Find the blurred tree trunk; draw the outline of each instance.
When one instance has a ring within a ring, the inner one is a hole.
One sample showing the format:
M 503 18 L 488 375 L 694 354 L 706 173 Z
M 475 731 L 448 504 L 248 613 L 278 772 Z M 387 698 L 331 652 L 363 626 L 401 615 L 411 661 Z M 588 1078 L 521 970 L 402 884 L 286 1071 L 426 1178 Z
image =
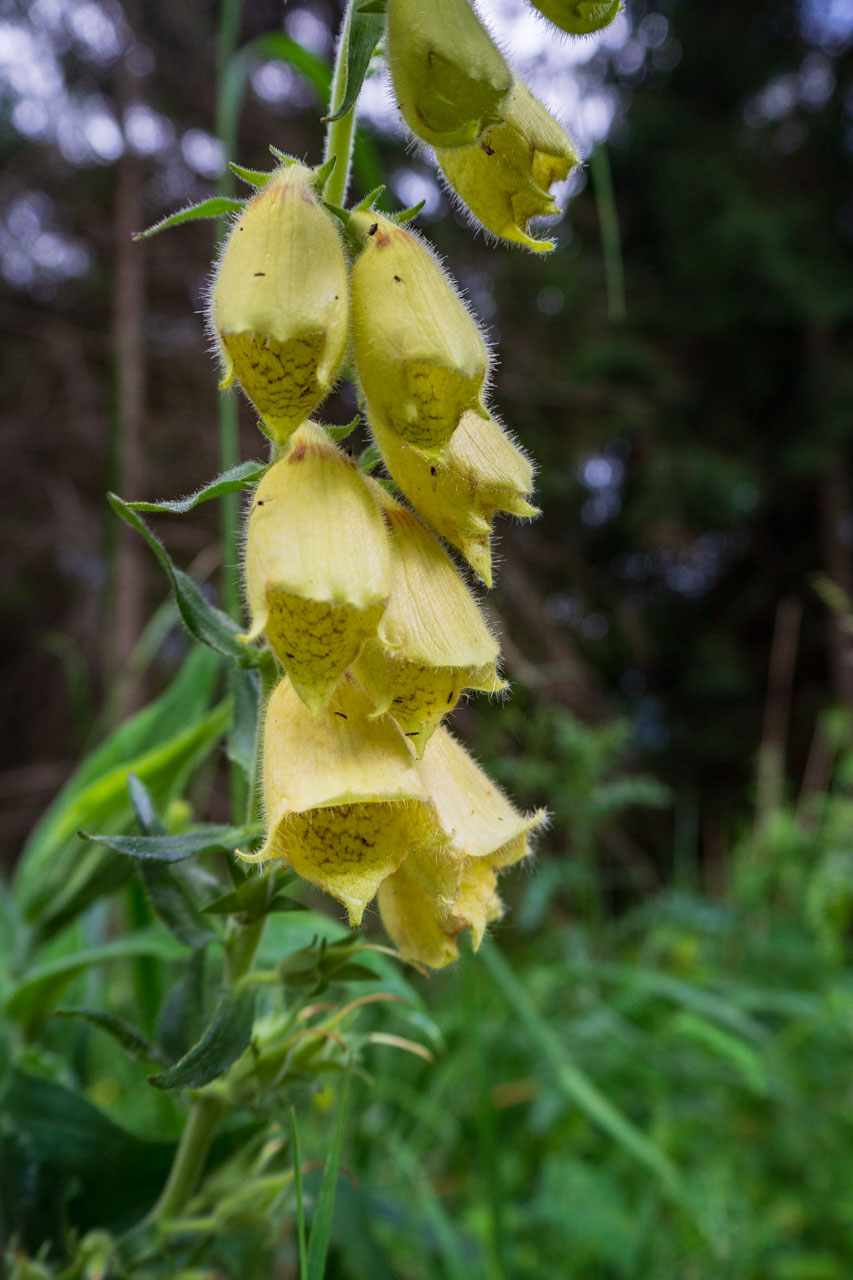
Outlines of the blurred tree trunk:
M 115 409 L 113 463 L 113 482 L 124 497 L 140 497 L 144 491 L 144 457 L 141 438 L 145 390 L 144 305 L 144 255 L 131 238 L 143 225 L 142 191 L 143 173 L 141 160 L 126 146 L 117 166 L 116 196 L 114 218 L 115 260 L 113 321 L 115 373 Z M 108 629 L 107 670 L 111 681 L 119 679 L 145 624 L 143 547 L 140 539 L 123 522 L 117 530 L 110 596 L 111 625 Z M 124 57 L 117 66 L 116 97 L 120 120 L 135 100 L 134 78 Z M 119 719 L 142 704 L 143 691 L 139 684 L 121 687 L 114 712 Z

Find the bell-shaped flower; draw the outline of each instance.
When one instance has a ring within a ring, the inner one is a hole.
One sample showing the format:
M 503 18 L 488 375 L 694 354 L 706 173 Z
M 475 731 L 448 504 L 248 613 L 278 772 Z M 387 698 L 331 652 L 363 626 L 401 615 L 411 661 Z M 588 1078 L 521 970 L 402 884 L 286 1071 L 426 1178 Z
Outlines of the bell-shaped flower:
M 409 745 L 390 719 L 371 717 L 372 703 L 349 675 L 340 684 L 324 710 L 314 717 L 286 678 L 274 690 L 265 713 L 263 748 L 263 796 L 268 835 L 261 852 L 243 857 L 258 863 L 278 857 L 304 878 L 339 900 L 347 908 L 351 924 L 357 925 L 381 882 L 391 874 L 411 850 L 422 849 L 427 857 L 438 857 L 444 838 Z
M 443 548 L 418 517 L 387 494 L 378 484 L 372 482 L 392 539 L 392 588 L 389 602 L 374 636 L 366 640 L 352 670 L 373 700 L 376 715 L 389 712 L 420 755 L 441 719 L 454 708 L 463 689 L 497 692 L 506 686 L 495 670 L 500 648 L 486 625 L 478 605 Z
M 579 156 L 571 139 L 559 123 L 519 80 L 515 82 L 506 102 L 504 121 L 486 130 L 479 144 L 455 149 L 436 148 L 436 158 L 448 183 L 483 227 L 502 239 L 523 245 L 537 253 L 553 250 L 553 242 L 536 239 L 529 234 L 529 223 L 535 218 L 559 214 L 560 210 L 550 194 L 551 184 L 565 179 L 572 167 L 579 163 Z
M 544 810 L 526 816 L 517 811 L 467 752 L 445 728 L 439 726 L 427 746 L 420 768 L 429 794 L 434 801 L 447 846 L 440 854 L 416 848 L 380 887 L 378 900 L 383 924 L 403 958 L 438 969 L 457 958 L 456 935 L 470 927 L 475 950 L 480 944 L 488 923 L 501 917 L 503 908 L 497 893 L 497 870 L 516 863 L 528 855 L 530 834 L 546 820 Z
M 274 439 L 281 444 L 329 393 L 338 375 L 348 342 L 348 277 L 342 242 L 335 221 L 318 200 L 313 171 L 293 162 L 281 168 L 251 200 L 231 230 L 216 271 L 210 301 L 210 325 L 219 346 L 224 366 L 223 388 L 238 380 Z
M 388 472 L 415 508 L 440 536 L 456 547 L 487 586 L 492 586 L 491 547 L 491 524 L 497 510 L 523 518 L 535 517 L 539 511 L 527 501 L 533 489 L 533 468 L 531 462 L 492 416 L 485 420 L 472 413 L 464 414 L 448 445 L 444 463 L 433 464 L 386 427 L 368 403 L 368 416 L 373 436 Z
M 386 48 L 395 97 L 405 121 L 417 137 L 435 146 L 453 147 L 475 142 L 485 127 L 501 120 L 503 103 L 512 83 L 512 73 L 468 0 L 388 0 Z
M 624 6 L 621 0 L 531 0 L 532 4 L 545 17 L 562 30 L 572 35 L 585 35 L 594 33 L 611 24 Z
M 352 267 L 352 339 L 358 374 L 366 397 L 385 426 L 432 461 L 440 461 L 462 414 L 469 410 L 487 417 L 481 398 L 490 362 L 482 335 L 452 284 L 422 240 L 411 231 L 378 213 L 359 211 L 350 216 L 349 228 L 364 246 Z
M 374 634 L 391 590 L 391 554 L 388 532 L 368 483 L 320 426 L 305 422 L 293 436 L 287 455 L 266 473 L 258 486 L 248 522 L 245 557 L 246 588 L 251 615 L 250 641 L 263 634 L 290 677 L 299 696 L 315 713 L 325 705 L 346 668 L 352 663 L 365 639 Z

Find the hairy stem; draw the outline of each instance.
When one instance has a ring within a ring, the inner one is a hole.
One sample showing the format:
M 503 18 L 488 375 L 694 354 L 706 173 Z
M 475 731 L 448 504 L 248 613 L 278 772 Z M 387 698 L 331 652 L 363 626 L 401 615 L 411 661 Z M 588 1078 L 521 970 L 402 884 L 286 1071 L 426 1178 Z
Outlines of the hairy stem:
M 324 153 L 325 161 L 335 156 L 337 160 L 334 170 L 327 180 L 324 192 L 324 198 L 332 204 L 343 205 L 346 197 L 350 174 L 355 127 L 355 106 L 338 120 L 328 123 Z M 346 86 L 347 72 L 346 63 L 352 11 L 354 0 L 349 0 L 338 41 L 331 90 L 329 112 L 334 116 L 343 101 Z

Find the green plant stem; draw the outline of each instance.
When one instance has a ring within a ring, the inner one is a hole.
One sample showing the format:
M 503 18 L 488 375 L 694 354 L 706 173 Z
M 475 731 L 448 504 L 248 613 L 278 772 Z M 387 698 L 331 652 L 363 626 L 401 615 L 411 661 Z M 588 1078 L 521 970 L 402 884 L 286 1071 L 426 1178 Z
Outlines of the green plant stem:
M 204 1096 L 197 1099 L 192 1106 L 166 1183 L 158 1201 L 151 1213 L 152 1220 L 160 1223 L 172 1218 L 184 1208 L 192 1195 L 207 1157 L 216 1125 L 225 1109 L 225 1103 L 217 1097 Z
M 166 1183 L 150 1218 L 161 1225 L 180 1214 L 193 1194 L 207 1158 L 216 1126 L 228 1106 L 222 1098 L 205 1093 L 194 1100 Z M 233 56 L 238 35 L 241 0 L 222 0 L 217 55 L 219 95 L 217 114 L 217 134 L 229 155 L 233 152 L 239 98 L 222 90 L 229 61 Z M 339 204 L 345 199 L 352 154 L 355 118 L 354 109 L 340 120 L 329 125 L 326 140 L 326 158 L 333 154 L 339 159 L 326 189 L 326 199 Z M 233 612 L 239 602 L 237 522 L 239 503 L 237 494 L 227 495 L 223 505 L 222 533 L 224 600 L 227 611 Z M 250 925 L 233 924 L 226 943 L 226 971 L 229 984 L 236 985 L 251 969 L 264 930 L 265 918 Z M 233 393 L 220 397 L 220 455 L 223 471 L 238 462 L 237 406 Z M 337 50 L 331 97 L 332 114 L 342 100 L 346 81 L 346 56 L 352 0 L 349 2 Z M 274 672 L 263 674 L 262 709 L 275 681 Z M 249 796 L 250 817 L 258 815 L 259 801 L 256 785 Z M 230 192 L 230 181 L 224 177 L 220 183 L 221 194 Z M 262 734 L 263 710 L 257 731 Z
M 346 115 L 328 125 L 325 142 L 324 161 L 336 156 L 337 162 L 333 171 L 327 180 L 324 192 L 325 199 L 330 203 L 342 206 L 346 198 L 351 166 L 355 126 L 355 106 Z M 342 104 L 346 88 L 347 70 L 346 64 L 352 11 L 354 0 L 348 0 L 347 7 L 337 47 L 331 90 L 329 111 L 332 116 Z
M 601 234 L 609 319 L 614 322 L 624 321 L 626 314 L 625 289 L 621 239 L 610 164 L 604 144 L 598 144 L 590 158 L 590 169 Z

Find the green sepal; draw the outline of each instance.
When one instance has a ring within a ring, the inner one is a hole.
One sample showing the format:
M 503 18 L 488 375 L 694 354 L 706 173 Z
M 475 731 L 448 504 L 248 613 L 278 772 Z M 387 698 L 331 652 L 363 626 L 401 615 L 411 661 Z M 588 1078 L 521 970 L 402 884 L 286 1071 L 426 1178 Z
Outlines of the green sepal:
M 372 443 L 363 450 L 358 459 L 358 468 L 361 473 L 368 474 L 380 464 L 382 460 L 381 454 L 375 443 Z
M 306 911 L 304 905 L 286 895 L 285 890 L 293 877 L 286 873 L 275 873 L 270 876 L 250 876 L 238 887 L 207 904 L 203 909 L 203 914 L 218 915 L 237 915 L 244 924 L 255 923 L 268 914 Z
M 194 220 L 215 218 L 228 213 L 241 212 L 246 201 L 224 197 L 212 197 L 170 215 L 143 231 L 133 235 L 134 242 L 146 239 L 162 231 L 183 223 Z
M 350 422 L 340 425 L 330 425 L 324 424 L 324 428 L 336 443 L 340 443 L 350 435 L 355 428 L 361 424 L 361 414 L 357 414 Z
M 412 206 L 399 212 L 387 215 L 389 219 L 399 225 L 405 225 L 416 217 L 422 210 L 426 202 L 425 199 Z
M 350 219 L 350 212 L 343 208 L 324 199 L 323 204 L 327 211 L 339 219 L 346 229 Z
M 386 183 L 376 187 L 367 194 L 352 210 L 353 213 L 372 211 L 376 201 L 386 189 Z
M 318 194 L 322 195 L 322 192 L 335 169 L 337 164 L 337 155 L 332 155 L 324 162 L 313 170 L 313 178 Z
M 260 189 L 264 188 L 269 182 L 273 176 L 273 171 L 260 171 L 244 167 L 234 162 L 229 162 L 229 169 L 238 177 L 250 185 Z
M 300 163 L 296 158 L 285 153 L 272 144 L 270 144 L 269 149 L 273 156 L 282 163 L 289 166 L 295 164 Z

